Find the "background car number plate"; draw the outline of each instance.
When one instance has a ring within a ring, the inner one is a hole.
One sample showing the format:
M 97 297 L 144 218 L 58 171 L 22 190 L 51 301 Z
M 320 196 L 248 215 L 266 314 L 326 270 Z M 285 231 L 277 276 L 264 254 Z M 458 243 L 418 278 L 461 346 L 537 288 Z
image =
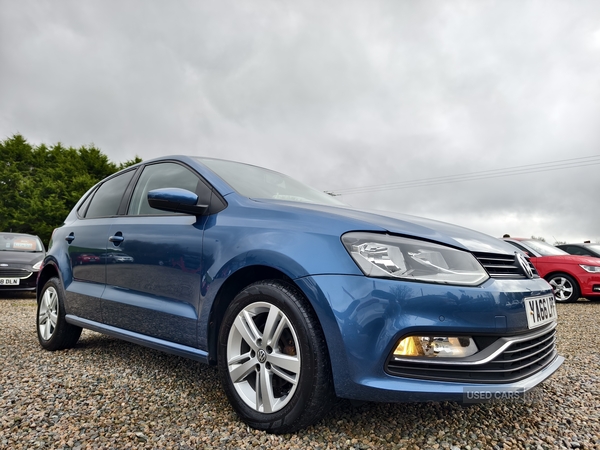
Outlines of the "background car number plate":
M 0 278 L 0 285 L 19 285 L 20 279 L 18 278 Z
M 554 295 L 548 295 L 546 296 L 534 297 L 525 299 L 525 304 L 528 324 L 528 328 L 534 328 L 556 320 L 557 317 L 555 303 Z

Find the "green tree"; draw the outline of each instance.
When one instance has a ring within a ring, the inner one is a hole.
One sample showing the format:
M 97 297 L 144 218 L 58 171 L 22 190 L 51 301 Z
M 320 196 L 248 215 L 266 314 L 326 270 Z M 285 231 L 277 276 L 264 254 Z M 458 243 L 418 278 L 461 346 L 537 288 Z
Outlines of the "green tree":
M 79 148 L 65 147 L 59 143 L 49 147 L 44 144 L 33 146 L 20 135 L 16 135 L 0 142 L 0 231 L 9 231 L 36 234 L 47 244 L 54 228 L 61 225 L 67 215 L 82 195 L 95 184 L 107 176 L 121 169 L 142 161 L 139 157 L 117 165 L 93 145 Z

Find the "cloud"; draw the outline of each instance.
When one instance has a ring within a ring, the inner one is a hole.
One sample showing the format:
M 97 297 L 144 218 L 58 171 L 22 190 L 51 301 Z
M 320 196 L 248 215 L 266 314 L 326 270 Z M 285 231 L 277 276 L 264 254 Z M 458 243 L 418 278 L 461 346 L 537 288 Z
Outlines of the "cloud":
M 0 136 L 21 133 L 31 141 L 79 146 L 93 142 L 117 162 L 137 156 L 147 159 L 164 154 L 200 154 L 249 162 L 283 171 L 319 188 L 331 190 L 481 171 L 598 154 L 600 136 L 596 130 L 600 117 L 599 11 L 595 1 L 564 2 L 559 0 L 540 2 L 487 1 L 413 2 L 380 1 L 300 2 L 264 1 L 253 2 L 67 1 L 0 1 Z M 555 235 L 562 240 L 600 239 L 594 195 L 599 189 L 598 165 L 532 174 L 344 197 L 350 203 L 417 214 L 447 220 L 493 234 Z

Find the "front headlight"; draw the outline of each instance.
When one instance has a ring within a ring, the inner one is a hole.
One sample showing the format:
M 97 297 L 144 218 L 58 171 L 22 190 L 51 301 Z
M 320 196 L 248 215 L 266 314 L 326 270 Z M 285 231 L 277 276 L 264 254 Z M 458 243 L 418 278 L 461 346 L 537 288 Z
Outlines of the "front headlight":
M 415 281 L 421 281 L 444 284 L 472 286 L 478 285 L 489 278 L 488 274 L 474 256 L 470 253 L 441 245 L 419 240 L 364 232 L 353 232 L 342 235 L 342 241 L 347 250 L 366 276 L 377 277 L 397 278 Z
M 600 273 L 600 268 L 599 266 L 581 265 L 580 266 L 581 268 L 590 273 Z
M 37 263 L 33 265 L 32 269 L 35 271 L 39 271 L 41 269 L 43 261 L 41 261 L 37 262 Z

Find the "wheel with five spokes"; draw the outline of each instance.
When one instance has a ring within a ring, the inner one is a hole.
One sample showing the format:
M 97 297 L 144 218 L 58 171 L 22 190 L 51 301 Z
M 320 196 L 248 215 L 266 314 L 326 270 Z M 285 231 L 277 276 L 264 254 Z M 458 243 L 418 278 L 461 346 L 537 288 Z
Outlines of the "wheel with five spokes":
M 577 301 L 580 296 L 580 289 L 578 284 L 571 276 L 561 273 L 554 274 L 547 278 L 547 280 L 552 287 L 555 297 L 556 302 L 563 303 L 569 303 Z
M 38 299 L 37 317 L 36 319 L 38 339 L 42 347 L 51 351 L 75 347 L 83 328 L 68 324 L 65 319 L 64 300 L 64 292 L 62 287 L 58 278 L 52 278 L 47 281 L 42 290 Z
M 220 331 L 218 361 L 221 380 L 229 400 L 240 417 L 252 427 L 274 433 L 288 433 L 307 426 L 321 419 L 331 406 L 335 397 L 332 385 L 329 357 L 322 331 L 312 310 L 299 290 L 293 285 L 277 280 L 271 280 L 250 285 L 236 296 L 225 313 Z

